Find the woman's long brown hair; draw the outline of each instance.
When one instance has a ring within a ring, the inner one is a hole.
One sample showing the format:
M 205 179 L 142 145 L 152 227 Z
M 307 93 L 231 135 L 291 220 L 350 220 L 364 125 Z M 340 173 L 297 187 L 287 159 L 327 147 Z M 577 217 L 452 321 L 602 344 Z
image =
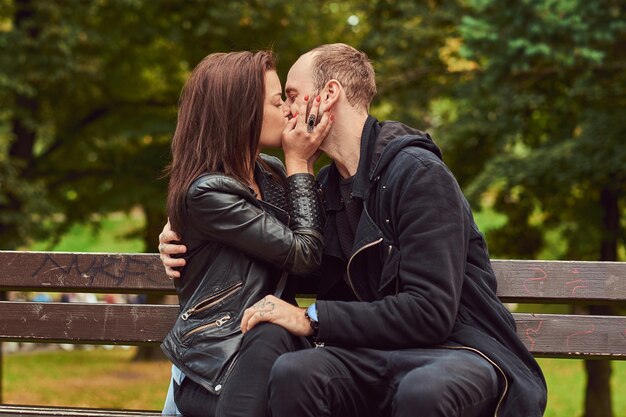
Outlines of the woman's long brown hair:
M 205 172 L 220 172 L 247 183 L 256 157 L 262 124 L 265 95 L 265 72 L 275 69 L 275 59 L 271 51 L 215 53 L 203 59 L 192 72 L 181 93 L 176 131 L 172 140 L 172 160 L 167 169 L 170 177 L 167 202 L 167 210 L 172 229 L 183 235 L 185 227 L 185 198 L 192 181 Z

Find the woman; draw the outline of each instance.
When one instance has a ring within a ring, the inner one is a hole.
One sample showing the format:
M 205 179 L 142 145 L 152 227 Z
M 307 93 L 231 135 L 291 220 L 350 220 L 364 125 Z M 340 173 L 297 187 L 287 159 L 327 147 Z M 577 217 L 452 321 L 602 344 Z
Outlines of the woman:
M 240 324 L 242 312 L 269 293 L 293 300 L 293 290 L 283 288 L 287 274 L 303 274 L 316 269 L 321 260 L 323 213 L 312 173 L 312 164 L 319 145 L 330 129 L 331 117 L 328 113 L 318 116 L 319 124 L 307 132 L 305 120 L 306 104 L 291 121 L 286 117 L 290 112 L 283 103 L 281 85 L 275 70 L 274 58 L 269 51 L 209 54 L 194 70 L 182 91 L 176 131 L 173 138 L 167 210 L 172 227 L 181 233 L 183 243 L 187 246 L 186 265 L 176 283 L 181 312 L 173 328 L 161 345 L 165 353 L 185 377 L 180 384 L 174 384 L 174 396 L 177 407 L 186 417 L 205 416 L 263 416 L 267 414 L 267 382 L 272 365 L 280 354 L 300 348 L 303 341 L 275 325 L 267 324 L 242 335 Z M 279 160 L 259 153 L 260 148 L 282 146 L 285 153 L 285 169 Z M 318 115 L 319 101 L 312 100 L 311 115 Z

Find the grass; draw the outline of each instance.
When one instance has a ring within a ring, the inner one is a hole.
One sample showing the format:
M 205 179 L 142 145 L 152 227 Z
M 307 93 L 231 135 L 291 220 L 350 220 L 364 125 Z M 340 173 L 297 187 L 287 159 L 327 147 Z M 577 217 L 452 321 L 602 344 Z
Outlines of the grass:
M 8 404 L 23 404 L 156 410 L 162 407 L 169 380 L 170 364 L 166 362 L 131 363 L 134 349 L 126 350 L 119 349 L 107 350 L 97 348 L 93 350 L 31 352 L 7 355 L 4 359 L 4 402 Z M 549 386 L 549 399 L 545 417 L 575 417 L 582 415 L 584 384 L 581 360 L 547 359 L 538 359 Z M 615 417 L 626 417 L 626 397 L 618 394 L 626 392 L 626 361 L 614 361 L 612 382 Z
M 548 406 L 544 417 L 574 417 L 583 415 L 583 406 L 585 385 L 583 370 L 584 366 L 583 360 L 565 359 L 551 359 L 544 358 L 537 360 L 544 372 L 548 386 Z M 623 394 L 626 390 L 626 361 L 614 361 L 612 365 L 613 371 L 611 381 L 614 417 L 626 417 L 626 398 Z
M 125 350 L 118 348 L 111 350 L 97 348 L 89 350 L 33 352 L 5 355 L 4 361 L 3 399 L 6 404 L 20 404 L 39 405 L 156 410 L 162 407 L 169 381 L 170 365 L 167 361 L 151 362 L 131 362 L 135 348 Z

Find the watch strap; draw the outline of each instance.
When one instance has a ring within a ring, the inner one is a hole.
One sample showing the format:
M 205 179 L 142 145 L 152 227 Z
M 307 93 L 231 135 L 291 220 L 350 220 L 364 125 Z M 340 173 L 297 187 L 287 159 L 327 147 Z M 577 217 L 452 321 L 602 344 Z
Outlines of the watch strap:
M 310 337 L 312 338 L 313 342 L 316 342 L 318 336 L 319 330 L 319 323 L 317 320 L 317 316 L 316 311 L 314 306 L 312 310 L 311 307 L 315 305 L 313 304 L 308 308 L 304 310 L 304 314 L 307 319 L 308 319 L 312 330 L 312 334 Z M 313 314 L 315 315 L 315 320 L 310 314 L 310 312 L 312 312 L 315 311 Z
M 317 309 L 316 303 L 312 303 L 307 309 L 307 313 L 309 318 L 314 321 L 319 322 L 318 318 Z

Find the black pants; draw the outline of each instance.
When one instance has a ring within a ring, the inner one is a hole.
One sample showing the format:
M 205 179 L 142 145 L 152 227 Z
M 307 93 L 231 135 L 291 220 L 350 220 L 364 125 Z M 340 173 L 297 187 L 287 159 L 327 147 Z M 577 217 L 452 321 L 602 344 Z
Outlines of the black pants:
M 174 385 L 174 398 L 179 411 L 186 417 L 264 417 L 268 416 L 268 382 L 271 369 L 277 358 L 283 353 L 290 352 L 310 346 L 306 339 L 293 336 L 281 327 L 267 323 L 263 323 L 256 326 L 244 336 L 238 360 L 229 378 L 219 396 L 211 393 L 189 378 L 184 378 L 180 386 Z
M 283 354 L 276 362 L 270 375 L 270 410 L 273 417 L 337 416 L 346 417 L 384 416 L 403 417 L 415 416 L 428 417 L 457 417 L 493 416 L 500 396 L 499 373 L 490 362 L 478 354 L 467 350 L 437 349 L 410 349 L 394 351 L 383 351 L 363 348 L 351 349 L 332 347 L 323 347 Z

